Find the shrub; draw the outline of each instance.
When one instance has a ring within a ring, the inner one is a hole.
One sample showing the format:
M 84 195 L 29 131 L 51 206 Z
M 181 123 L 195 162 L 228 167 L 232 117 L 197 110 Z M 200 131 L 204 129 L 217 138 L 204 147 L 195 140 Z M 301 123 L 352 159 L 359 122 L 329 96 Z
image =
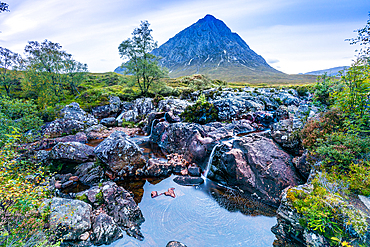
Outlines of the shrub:
M 314 94 L 313 98 L 315 102 L 328 106 L 332 104 L 333 100 L 330 96 L 334 91 L 334 87 L 337 83 L 333 77 L 327 76 L 327 74 L 322 75 L 317 77 L 317 82 L 314 87 Z
M 218 112 L 216 108 L 214 107 L 212 103 L 206 101 L 205 96 L 202 94 L 198 99 L 196 103 L 193 105 L 188 106 L 180 116 L 182 118 L 187 122 L 192 122 L 201 124 L 205 124 L 210 122 L 217 121 L 218 116 Z
M 331 245 L 336 245 L 344 240 L 355 237 L 361 240 L 366 233 L 368 225 L 366 221 L 366 216 L 358 210 L 356 210 L 348 204 L 340 194 L 331 190 L 330 187 L 337 187 L 327 180 L 325 172 L 320 175 L 315 177 L 312 182 L 312 187 L 296 188 L 289 189 L 287 195 L 287 199 L 302 217 L 300 219 L 300 224 L 304 227 L 312 230 L 324 236 L 331 241 Z

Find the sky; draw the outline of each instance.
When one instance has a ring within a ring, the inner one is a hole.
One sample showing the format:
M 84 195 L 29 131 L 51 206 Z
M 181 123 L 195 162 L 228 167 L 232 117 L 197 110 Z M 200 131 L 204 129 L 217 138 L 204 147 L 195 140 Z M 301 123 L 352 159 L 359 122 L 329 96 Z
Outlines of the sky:
M 140 25 L 140 21 L 148 20 L 151 25 L 153 38 L 161 45 L 176 34 L 205 16 L 210 14 L 223 21 L 234 32 L 238 33 L 255 52 L 263 57 L 273 67 L 285 73 L 293 74 L 350 65 L 355 58 L 357 47 L 350 45 L 346 39 L 356 37 L 356 30 L 364 27 L 369 17 L 370 7 L 370 0 L 181 0 L 28 0 L 2 0 L 9 4 L 10 12 L 0 13 L 0 46 L 22 54 L 28 41 L 42 41 L 46 39 L 61 44 L 64 50 L 73 55 L 76 60 L 88 64 L 90 72 L 105 72 L 112 71 L 123 62 L 118 53 L 118 47 L 120 43 L 130 37 L 133 30 Z

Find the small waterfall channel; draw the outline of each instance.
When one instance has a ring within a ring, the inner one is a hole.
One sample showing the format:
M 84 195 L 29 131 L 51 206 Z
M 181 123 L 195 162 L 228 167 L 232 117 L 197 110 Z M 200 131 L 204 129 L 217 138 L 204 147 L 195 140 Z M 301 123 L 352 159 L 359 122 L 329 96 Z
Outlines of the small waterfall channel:
M 207 164 L 206 168 L 203 175 L 204 177 L 205 182 L 207 177 L 212 164 L 213 159 L 215 152 L 215 150 L 219 147 L 221 147 L 221 144 L 218 144 L 214 146 L 212 150 L 208 161 Z

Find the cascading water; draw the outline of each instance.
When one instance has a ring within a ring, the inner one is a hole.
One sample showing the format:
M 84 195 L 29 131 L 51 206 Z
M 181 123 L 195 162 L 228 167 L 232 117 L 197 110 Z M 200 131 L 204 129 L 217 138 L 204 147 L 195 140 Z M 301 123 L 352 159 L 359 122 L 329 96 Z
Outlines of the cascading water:
M 222 145 L 218 144 L 214 146 L 210 155 L 206 168 L 204 172 L 204 178 L 207 178 L 208 174 L 212 164 L 213 158 L 216 148 L 221 146 Z
M 148 138 L 150 138 L 152 134 L 154 126 L 156 120 L 159 121 L 157 119 L 153 119 L 152 122 L 149 136 Z

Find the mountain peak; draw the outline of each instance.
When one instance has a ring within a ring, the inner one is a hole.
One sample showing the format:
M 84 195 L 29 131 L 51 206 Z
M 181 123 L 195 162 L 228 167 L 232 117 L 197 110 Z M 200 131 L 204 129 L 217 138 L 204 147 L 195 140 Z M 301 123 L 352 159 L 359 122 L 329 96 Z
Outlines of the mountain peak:
M 232 32 L 230 28 L 222 21 L 209 14 L 207 14 L 204 18 L 200 19 L 195 23 L 180 32 L 152 52 L 155 55 L 161 57 L 160 64 L 170 70 L 170 77 L 176 77 L 201 73 L 207 74 L 216 79 L 226 79 L 230 75 L 235 74 L 235 70 L 242 71 L 241 73 L 253 74 L 264 73 L 282 73 L 269 66 L 263 58 L 250 49 L 246 42 L 237 34 Z

